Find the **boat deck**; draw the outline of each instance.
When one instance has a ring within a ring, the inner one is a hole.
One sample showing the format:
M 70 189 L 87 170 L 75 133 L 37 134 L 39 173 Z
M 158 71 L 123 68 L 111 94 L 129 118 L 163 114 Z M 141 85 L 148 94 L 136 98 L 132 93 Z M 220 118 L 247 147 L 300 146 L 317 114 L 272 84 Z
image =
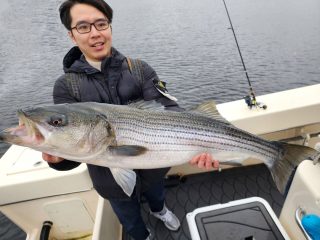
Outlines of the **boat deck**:
M 212 172 L 189 175 L 180 179 L 168 179 L 166 182 L 166 203 L 169 209 L 173 211 L 181 221 L 181 227 L 178 231 L 174 232 L 167 230 L 163 223 L 149 215 L 149 209 L 147 202 L 142 202 L 142 214 L 147 226 L 152 232 L 155 240 L 187 240 L 191 239 L 186 218 L 186 214 L 197 208 L 220 203 L 224 203 L 235 200 L 256 196 L 263 197 L 270 205 L 279 217 L 285 198 L 276 188 L 269 171 L 262 163 L 254 166 L 235 168 L 224 170 L 220 172 L 216 171 Z M 124 233 L 123 240 L 133 240 L 129 236 Z

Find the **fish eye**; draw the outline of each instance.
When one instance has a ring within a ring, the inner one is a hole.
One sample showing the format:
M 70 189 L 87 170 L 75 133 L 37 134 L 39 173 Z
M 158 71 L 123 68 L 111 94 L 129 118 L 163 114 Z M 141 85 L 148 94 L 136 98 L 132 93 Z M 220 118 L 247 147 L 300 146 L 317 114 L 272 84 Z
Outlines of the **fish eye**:
M 65 122 L 63 117 L 59 116 L 53 116 L 48 122 L 49 125 L 56 127 L 60 127 L 65 125 Z
M 52 121 L 52 125 L 57 126 L 58 126 L 62 123 L 62 119 L 57 119 Z

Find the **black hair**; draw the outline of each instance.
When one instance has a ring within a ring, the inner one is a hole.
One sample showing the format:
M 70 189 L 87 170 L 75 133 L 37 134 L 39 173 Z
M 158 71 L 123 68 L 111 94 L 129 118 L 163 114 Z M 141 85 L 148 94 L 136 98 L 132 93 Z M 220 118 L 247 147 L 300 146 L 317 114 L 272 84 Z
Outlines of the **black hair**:
M 109 21 L 109 23 L 112 23 L 113 11 L 111 7 L 103 0 L 66 0 L 66 1 L 62 3 L 59 9 L 61 22 L 68 30 L 71 30 L 71 24 L 72 20 L 71 18 L 70 11 L 73 6 L 77 4 L 86 4 L 91 6 L 97 9 L 103 13 L 107 18 Z

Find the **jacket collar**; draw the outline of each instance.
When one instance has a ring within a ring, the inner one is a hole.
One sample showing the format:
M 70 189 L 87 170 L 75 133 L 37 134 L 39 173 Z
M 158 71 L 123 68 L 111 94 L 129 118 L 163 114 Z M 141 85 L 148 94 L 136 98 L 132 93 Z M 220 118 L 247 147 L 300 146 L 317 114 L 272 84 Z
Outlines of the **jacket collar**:
M 75 47 L 71 48 L 64 58 L 63 61 L 63 66 L 64 72 L 71 72 L 82 73 L 91 74 L 95 73 L 99 71 L 90 65 L 86 60 L 84 56 L 80 50 L 76 45 Z M 112 53 L 110 57 L 107 57 L 102 61 L 101 68 L 102 71 L 107 68 L 110 67 L 114 68 L 119 67 L 121 66 L 123 61 L 125 58 L 121 53 L 114 48 L 112 47 L 111 51 Z

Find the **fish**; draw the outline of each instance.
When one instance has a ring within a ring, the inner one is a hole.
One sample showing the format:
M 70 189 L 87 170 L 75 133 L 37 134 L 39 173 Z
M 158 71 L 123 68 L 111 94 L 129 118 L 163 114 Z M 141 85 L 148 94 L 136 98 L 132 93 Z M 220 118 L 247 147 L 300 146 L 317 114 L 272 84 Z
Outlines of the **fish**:
M 279 191 L 284 194 L 288 190 L 289 182 L 296 167 L 305 159 L 319 161 L 319 152 L 313 148 L 276 141 L 269 141 L 234 126 L 220 115 L 213 100 L 201 104 L 195 108 L 180 112 L 168 111 L 160 104 L 155 101 L 140 101 L 126 105 L 118 105 L 90 102 L 43 106 L 18 110 L 19 126 L 6 129 L 0 132 L 0 141 L 27 147 L 69 160 L 106 167 L 110 168 L 114 178 L 128 196 L 132 195 L 136 182 L 136 175 L 133 169 L 151 169 L 175 166 L 186 163 L 198 154 L 205 152 L 209 153 L 222 164 L 233 165 L 242 165 L 246 159 L 253 158 L 262 161 L 268 168 Z

